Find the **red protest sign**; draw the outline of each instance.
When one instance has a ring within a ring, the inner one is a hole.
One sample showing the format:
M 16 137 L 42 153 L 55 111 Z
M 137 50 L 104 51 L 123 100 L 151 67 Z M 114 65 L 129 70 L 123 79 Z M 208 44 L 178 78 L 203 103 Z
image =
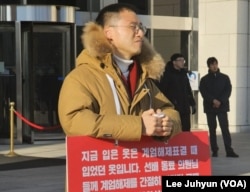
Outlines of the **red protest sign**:
M 174 137 L 167 143 L 154 140 L 152 137 L 143 137 L 139 142 L 125 142 L 119 141 L 117 146 L 113 140 L 106 140 L 83 136 L 66 137 L 67 147 L 67 176 L 68 192 L 85 192 L 118 191 L 161 192 L 161 176 L 181 175 L 185 176 L 192 175 L 211 175 L 211 170 L 208 140 L 208 133 L 205 131 L 195 131 L 193 132 L 184 132 L 179 134 Z

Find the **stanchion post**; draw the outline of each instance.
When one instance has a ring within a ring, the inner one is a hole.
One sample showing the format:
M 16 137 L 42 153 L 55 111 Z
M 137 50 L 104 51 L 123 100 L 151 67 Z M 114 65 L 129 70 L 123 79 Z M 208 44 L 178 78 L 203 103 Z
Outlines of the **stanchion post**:
M 6 153 L 6 156 L 11 157 L 12 157 L 19 155 L 14 152 L 14 104 L 15 104 L 14 102 L 10 102 L 10 151 L 7 155 Z

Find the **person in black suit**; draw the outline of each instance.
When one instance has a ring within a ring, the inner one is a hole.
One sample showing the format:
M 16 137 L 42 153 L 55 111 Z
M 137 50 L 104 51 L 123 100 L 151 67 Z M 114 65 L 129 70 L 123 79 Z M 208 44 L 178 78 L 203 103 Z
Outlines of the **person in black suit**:
M 218 60 L 214 57 L 209 57 L 207 60 L 207 65 L 209 69 L 207 74 L 201 78 L 199 87 L 201 95 L 202 95 L 203 99 L 204 113 L 206 113 L 207 121 L 209 129 L 210 141 L 211 148 L 213 157 L 217 157 L 219 148 L 218 148 L 216 136 L 216 130 L 217 126 L 216 117 L 218 117 L 219 123 L 222 133 L 225 148 L 227 157 L 240 157 L 236 154 L 231 146 L 232 141 L 231 140 L 231 136 L 229 130 L 228 116 L 227 113 L 230 109 L 229 100 L 230 94 L 231 96 L 232 87 L 229 76 L 225 74 L 221 73 L 218 67 Z
M 174 104 L 175 108 L 179 113 L 181 118 L 182 127 L 182 131 L 190 131 L 191 127 L 190 116 L 191 113 L 194 114 L 196 113 L 196 103 L 195 101 L 187 74 L 188 72 L 185 68 L 185 60 L 183 55 L 179 53 L 176 53 L 171 56 L 170 60 L 167 64 L 163 75 L 158 84 L 156 81 L 156 83 L 159 88 L 166 97 Z

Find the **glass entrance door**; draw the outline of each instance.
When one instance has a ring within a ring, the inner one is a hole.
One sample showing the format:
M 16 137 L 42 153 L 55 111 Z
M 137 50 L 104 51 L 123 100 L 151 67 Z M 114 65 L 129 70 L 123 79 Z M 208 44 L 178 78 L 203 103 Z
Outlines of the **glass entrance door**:
M 35 124 L 33 127 L 23 124 L 23 140 L 29 143 L 33 143 L 37 139 L 49 139 L 45 137 L 52 137 L 54 135 L 62 132 L 58 118 L 57 109 L 57 105 L 60 88 L 65 75 L 70 71 L 74 64 L 74 38 L 73 40 L 74 25 L 68 24 L 29 23 L 21 23 L 22 49 L 22 58 L 23 92 L 22 96 L 23 108 L 23 115 Z
M 10 109 L 9 103 L 11 102 L 15 102 L 16 100 L 16 79 L 15 50 L 15 23 L 13 22 L 5 22 L 7 23 L 2 22 L 0 26 L 0 143 L 1 143 L 5 140 L 10 138 L 10 112 L 9 107 Z M 16 125 L 14 130 L 15 136 L 16 138 Z

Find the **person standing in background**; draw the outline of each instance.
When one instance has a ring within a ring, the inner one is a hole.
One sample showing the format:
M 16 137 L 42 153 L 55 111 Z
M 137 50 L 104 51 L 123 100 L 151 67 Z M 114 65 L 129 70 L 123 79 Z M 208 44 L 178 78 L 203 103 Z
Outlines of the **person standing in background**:
M 195 114 L 196 112 L 196 104 L 192 91 L 190 84 L 184 64 L 185 64 L 185 60 L 183 55 L 179 53 L 176 53 L 171 56 L 170 60 L 167 64 L 163 75 L 158 84 L 158 86 L 160 89 L 169 100 L 174 104 L 175 108 L 180 114 L 182 126 L 182 131 L 190 131 L 191 127 L 190 114 Z M 192 108 L 192 113 L 190 108 L 190 107 Z
M 230 94 L 231 96 L 232 87 L 229 76 L 225 74 L 221 73 L 218 67 L 218 60 L 214 57 L 209 57 L 207 60 L 208 74 L 207 74 L 201 78 L 199 87 L 201 95 L 202 95 L 203 99 L 204 113 L 206 113 L 207 121 L 209 129 L 210 143 L 213 157 L 217 157 L 219 149 L 217 143 L 216 131 L 217 125 L 216 117 L 218 117 L 219 123 L 222 133 L 225 148 L 227 157 L 240 157 L 236 154 L 231 146 L 232 141 L 231 140 L 231 136 L 229 130 L 228 116 L 227 113 L 230 109 L 229 100 Z

